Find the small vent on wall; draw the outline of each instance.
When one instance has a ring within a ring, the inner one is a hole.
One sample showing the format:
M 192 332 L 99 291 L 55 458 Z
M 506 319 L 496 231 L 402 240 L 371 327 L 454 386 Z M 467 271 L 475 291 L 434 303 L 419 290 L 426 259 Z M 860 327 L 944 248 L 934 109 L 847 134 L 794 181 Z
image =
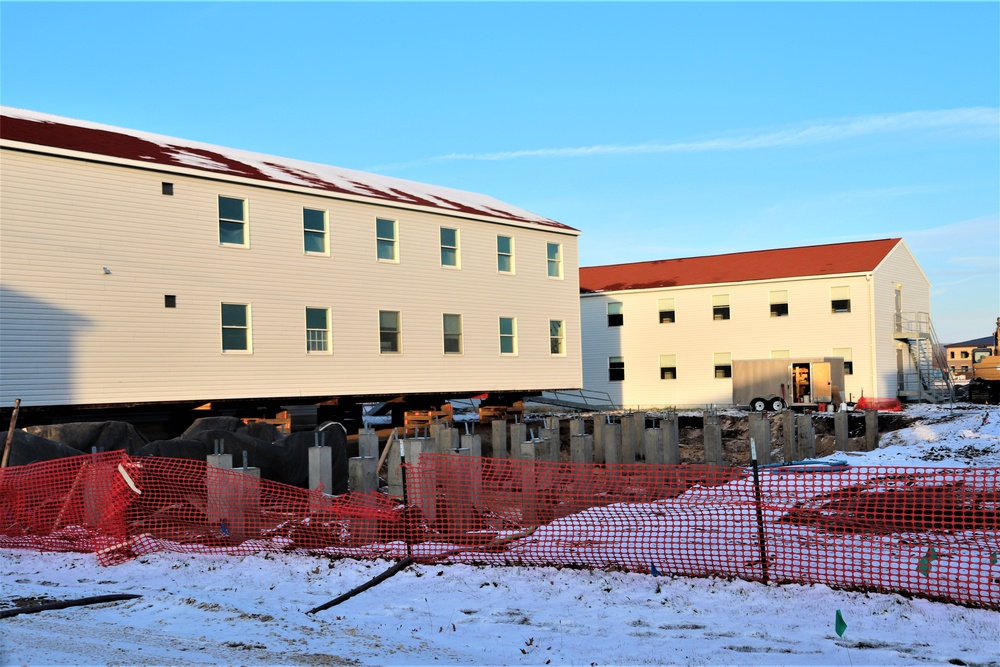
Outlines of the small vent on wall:
M 164 306 L 167 308 L 176 308 L 176 295 L 164 295 Z
M 173 183 L 167 182 L 162 182 L 162 195 L 174 195 Z

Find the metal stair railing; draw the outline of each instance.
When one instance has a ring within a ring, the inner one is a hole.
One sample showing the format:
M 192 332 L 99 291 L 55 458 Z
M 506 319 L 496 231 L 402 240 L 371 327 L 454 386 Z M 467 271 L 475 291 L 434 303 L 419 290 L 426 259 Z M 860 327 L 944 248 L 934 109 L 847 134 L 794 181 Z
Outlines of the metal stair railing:
M 608 393 L 594 390 L 581 389 L 572 391 L 564 391 L 556 390 L 543 392 L 540 396 L 526 397 L 526 401 L 575 409 L 595 412 L 604 411 L 614 411 L 619 408 Z
M 921 312 L 896 314 L 896 338 L 907 342 L 915 372 L 904 373 L 900 380 L 900 390 L 908 395 L 915 394 L 919 399 L 934 402 L 954 401 L 954 385 L 944 351 L 939 342 L 933 327 L 929 314 Z

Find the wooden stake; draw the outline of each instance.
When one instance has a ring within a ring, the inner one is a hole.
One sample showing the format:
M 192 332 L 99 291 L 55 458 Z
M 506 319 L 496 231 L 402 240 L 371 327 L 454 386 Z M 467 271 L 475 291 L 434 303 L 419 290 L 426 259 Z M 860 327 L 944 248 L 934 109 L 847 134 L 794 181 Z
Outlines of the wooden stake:
M 379 459 L 376 469 L 376 475 L 378 470 L 380 470 L 385 461 L 396 434 L 395 428 L 390 434 L 387 440 L 386 445 Z
M 8 464 L 10 450 L 12 445 L 12 441 L 20 405 L 22 399 L 18 398 L 15 401 L 10 426 L 8 430 L 2 457 L 2 461 L 0 461 L 0 468 L 6 468 Z

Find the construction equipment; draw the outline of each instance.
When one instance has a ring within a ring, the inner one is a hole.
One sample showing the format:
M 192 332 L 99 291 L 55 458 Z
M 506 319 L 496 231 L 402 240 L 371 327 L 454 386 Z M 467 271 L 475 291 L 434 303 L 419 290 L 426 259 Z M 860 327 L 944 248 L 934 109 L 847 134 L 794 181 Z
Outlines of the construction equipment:
M 972 353 L 972 378 L 969 384 L 969 400 L 974 403 L 991 404 L 1000 403 L 1000 341 L 1000 317 L 997 317 L 997 326 L 993 335 L 993 347 L 983 347 L 974 349 Z

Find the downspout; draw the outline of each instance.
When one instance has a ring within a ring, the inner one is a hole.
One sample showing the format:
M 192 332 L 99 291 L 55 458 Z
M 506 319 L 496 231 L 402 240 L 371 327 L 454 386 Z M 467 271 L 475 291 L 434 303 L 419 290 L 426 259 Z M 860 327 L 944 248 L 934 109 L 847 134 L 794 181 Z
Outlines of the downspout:
M 877 357 L 875 344 L 876 336 L 875 301 L 873 273 L 868 273 L 865 278 L 868 285 L 869 317 L 869 340 L 870 362 L 870 381 L 874 398 L 879 397 L 879 388 L 877 382 Z

